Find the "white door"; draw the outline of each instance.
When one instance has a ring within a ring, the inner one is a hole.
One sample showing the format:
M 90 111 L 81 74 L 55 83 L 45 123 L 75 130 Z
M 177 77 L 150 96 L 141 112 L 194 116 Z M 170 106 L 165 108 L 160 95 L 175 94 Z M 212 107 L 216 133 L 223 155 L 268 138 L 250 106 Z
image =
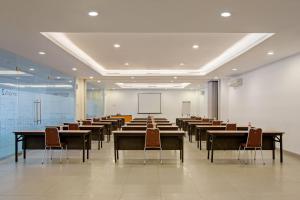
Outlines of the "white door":
M 182 117 L 189 117 L 190 116 L 191 108 L 191 102 L 189 101 L 182 101 Z

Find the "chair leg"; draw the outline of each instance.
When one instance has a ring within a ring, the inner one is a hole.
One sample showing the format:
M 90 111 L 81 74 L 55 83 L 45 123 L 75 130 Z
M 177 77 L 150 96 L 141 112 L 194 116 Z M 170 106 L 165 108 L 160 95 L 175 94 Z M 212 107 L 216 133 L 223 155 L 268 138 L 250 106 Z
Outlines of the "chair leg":
M 256 151 L 257 149 L 255 147 L 254 152 L 254 160 L 256 160 Z
M 238 153 L 238 160 L 240 160 L 240 154 L 241 146 L 239 146 Z
M 263 156 L 262 148 L 260 148 L 262 160 L 263 161 L 263 165 L 265 165 L 265 162 Z
M 51 147 L 50 148 L 50 155 L 51 161 L 53 159 L 53 155 Z
M 46 155 L 47 147 L 45 147 L 43 157 L 42 164 L 44 164 L 45 159 Z
M 162 149 L 160 147 L 160 162 L 162 165 Z
M 144 164 L 146 164 L 146 148 L 144 148 Z
M 69 160 L 68 151 L 67 145 L 65 146 L 66 152 L 66 156 L 67 160 Z
M 62 163 L 62 157 L 63 151 L 63 147 L 61 147 L 60 154 L 60 163 Z

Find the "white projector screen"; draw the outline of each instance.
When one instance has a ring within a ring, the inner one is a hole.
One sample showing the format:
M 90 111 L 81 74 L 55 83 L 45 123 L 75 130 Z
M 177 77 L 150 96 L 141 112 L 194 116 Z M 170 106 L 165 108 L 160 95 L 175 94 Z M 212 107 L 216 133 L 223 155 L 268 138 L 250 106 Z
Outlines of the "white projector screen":
M 161 114 L 161 93 L 138 93 L 138 114 Z

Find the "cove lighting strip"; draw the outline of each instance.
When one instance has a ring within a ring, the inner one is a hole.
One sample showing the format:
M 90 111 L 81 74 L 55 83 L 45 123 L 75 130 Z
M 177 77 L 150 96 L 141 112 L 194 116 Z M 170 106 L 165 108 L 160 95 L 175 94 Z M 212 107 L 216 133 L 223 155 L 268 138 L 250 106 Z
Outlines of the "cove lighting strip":
M 57 85 L 43 84 L 35 84 L 37 85 L 29 84 L 21 84 L 5 83 L 0 83 L 0 85 L 9 86 L 7 87 L 23 88 L 73 88 L 73 86 L 71 85 L 65 85 L 59 84 L 61 85 L 55 84 Z
M 97 62 L 91 57 L 81 49 L 67 37 L 65 33 L 55 32 L 41 32 L 41 34 L 57 45 L 76 58 L 97 72 L 104 76 L 203 76 L 213 71 L 244 53 L 257 45 L 261 43 L 273 35 L 275 33 L 249 33 L 226 50 L 220 55 L 216 57 L 212 60 L 203 66 L 200 66 L 199 69 L 193 70 L 169 70 L 165 69 L 159 70 L 135 70 L 131 69 L 121 70 L 109 70 Z
M 126 89 L 183 89 L 187 86 L 191 84 L 189 83 L 114 83 L 121 88 Z
M 0 70 L 0 75 L 7 76 L 32 76 L 32 75 L 21 71 L 11 70 Z

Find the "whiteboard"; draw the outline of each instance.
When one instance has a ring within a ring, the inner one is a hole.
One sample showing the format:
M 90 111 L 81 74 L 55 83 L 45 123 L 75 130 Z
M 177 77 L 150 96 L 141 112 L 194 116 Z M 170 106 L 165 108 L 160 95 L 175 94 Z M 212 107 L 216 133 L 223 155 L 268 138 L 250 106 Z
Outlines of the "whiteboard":
M 161 93 L 138 93 L 138 114 L 161 114 Z

